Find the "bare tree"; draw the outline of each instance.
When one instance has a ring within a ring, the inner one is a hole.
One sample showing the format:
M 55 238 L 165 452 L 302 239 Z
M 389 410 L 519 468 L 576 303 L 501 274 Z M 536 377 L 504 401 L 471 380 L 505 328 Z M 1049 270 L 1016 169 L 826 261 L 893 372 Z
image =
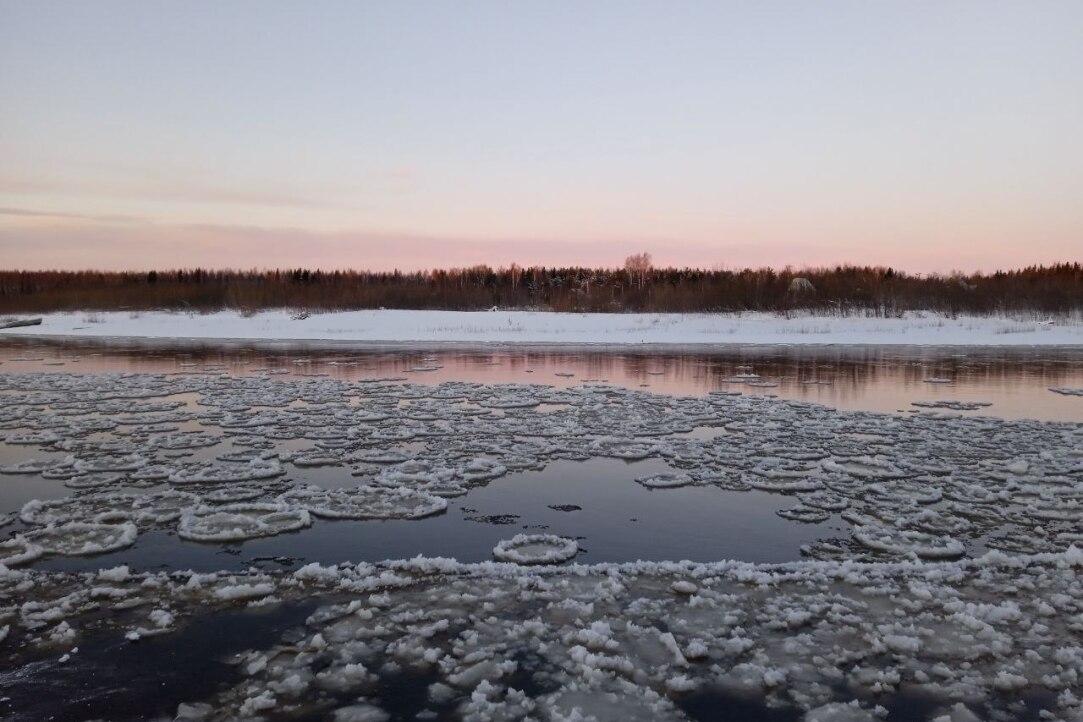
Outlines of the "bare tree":
M 625 260 L 624 267 L 630 278 L 636 282 L 640 289 L 644 287 L 648 273 L 652 268 L 652 257 L 650 253 L 643 252 L 628 256 Z

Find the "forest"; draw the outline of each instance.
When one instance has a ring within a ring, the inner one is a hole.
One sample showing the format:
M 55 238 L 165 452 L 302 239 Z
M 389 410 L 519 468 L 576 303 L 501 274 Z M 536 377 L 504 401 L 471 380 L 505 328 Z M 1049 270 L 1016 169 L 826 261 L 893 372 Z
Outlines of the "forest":
M 0 314 L 88 310 L 169 310 L 207 312 L 233 308 L 247 314 L 274 308 L 304 309 L 312 312 L 388 308 L 405 309 L 484 310 L 492 308 L 576 312 L 715 312 L 812 310 L 825 313 L 893 316 L 912 310 L 981 314 L 1024 311 L 1059 314 L 1083 311 L 1083 267 L 1078 261 L 981 274 L 910 274 L 887 267 L 845 266 L 810 268 L 719 270 L 655 267 L 646 253 L 629 257 L 621 268 L 486 266 L 407 272 L 308 269 L 244 270 L 177 269 L 136 272 L 86 271 L 0 271 Z

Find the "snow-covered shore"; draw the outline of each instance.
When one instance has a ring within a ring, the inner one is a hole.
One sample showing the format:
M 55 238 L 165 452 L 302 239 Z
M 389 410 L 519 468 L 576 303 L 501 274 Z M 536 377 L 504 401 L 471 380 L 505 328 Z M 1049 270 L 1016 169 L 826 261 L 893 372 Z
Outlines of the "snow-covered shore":
M 297 320 L 289 311 L 269 311 L 246 317 L 233 310 L 208 314 L 157 312 L 82 312 L 46 314 L 41 325 L 4 330 L 0 336 L 29 336 L 192 340 L 319 341 L 368 343 L 591 344 L 614 345 L 847 344 L 990 346 L 1083 345 L 1083 319 L 1053 320 L 1015 317 L 952 317 L 931 313 L 909 313 L 900 318 L 874 318 L 756 313 L 736 314 L 592 314 L 510 311 L 478 312 L 379 310 L 316 314 Z

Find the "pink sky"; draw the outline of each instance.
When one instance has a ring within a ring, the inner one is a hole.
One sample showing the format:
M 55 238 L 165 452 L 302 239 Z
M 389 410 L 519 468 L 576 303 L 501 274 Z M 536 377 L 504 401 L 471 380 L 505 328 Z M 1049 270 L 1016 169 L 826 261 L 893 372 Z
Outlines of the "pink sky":
M 100 269 L 139 270 L 195 266 L 241 268 L 294 267 L 396 269 L 410 270 L 483 264 L 618 266 L 630 253 L 651 252 L 656 265 L 692 266 L 705 268 L 792 265 L 797 267 L 851 263 L 890 266 L 916 272 L 991 270 L 1074 259 L 1066 244 L 1038 244 L 1023 252 L 1012 243 L 976 243 L 952 254 L 952 263 L 944 265 L 944 254 L 923 244 L 884 247 L 860 242 L 811 244 L 799 240 L 769 243 L 749 233 L 749 239 L 694 243 L 644 234 L 631 241 L 618 238 L 593 237 L 579 241 L 538 238 L 494 239 L 353 231 L 328 232 L 194 224 L 181 226 L 68 218 L 12 216 L 9 209 L 0 209 L 0 245 L 5 267 L 31 269 Z
M 479 1 L 464 12 L 453 3 L 361 3 L 321 0 L 302 9 L 292 2 L 231 0 L 206 13 L 186 3 L 84 2 L 0 2 L 0 267 L 8 268 L 292 267 L 414 269 L 478 264 L 618 265 L 631 253 L 650 251 L 659 265 L 725 266 L 885 265 L 916 272 L 986 270 L 1083 259 L 1083 42 L 1083 3 L 1071 0 L 1019 3 L 964 0 L 950 3 L 844 0 L 826 5 L 777 1 L 660 4 L 637 0 L 531 5 Z

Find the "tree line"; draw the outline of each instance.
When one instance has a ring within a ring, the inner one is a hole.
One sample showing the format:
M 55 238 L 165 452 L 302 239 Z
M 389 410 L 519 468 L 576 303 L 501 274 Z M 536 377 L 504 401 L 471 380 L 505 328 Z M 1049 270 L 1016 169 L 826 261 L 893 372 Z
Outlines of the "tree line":
M 813 310 L 836 313 L 861 313 L 890 316 L 914 309 L 956 313 L 991 313 L 1017 311 L 1064 313 L 1083 311 L 1083 268 L 1078 261 L 988 273 L 919 275 L 879 266 L 721 270 L 653 267 L 648 254 L 636 254 L 620 268 L 485 266 L 406 272 L 307 269 L 247 270 L 178 269 L 141 272 L 80 271 L 0 271 L 0 314 L 88 310 L 187 310 L 206 312 L 232 308 L 247 312 L 277 308 L 307 309 L 316 311 L 388 308 L 411 309 L 480 310 L 498 308 L 588 312 L 708 312 Z

